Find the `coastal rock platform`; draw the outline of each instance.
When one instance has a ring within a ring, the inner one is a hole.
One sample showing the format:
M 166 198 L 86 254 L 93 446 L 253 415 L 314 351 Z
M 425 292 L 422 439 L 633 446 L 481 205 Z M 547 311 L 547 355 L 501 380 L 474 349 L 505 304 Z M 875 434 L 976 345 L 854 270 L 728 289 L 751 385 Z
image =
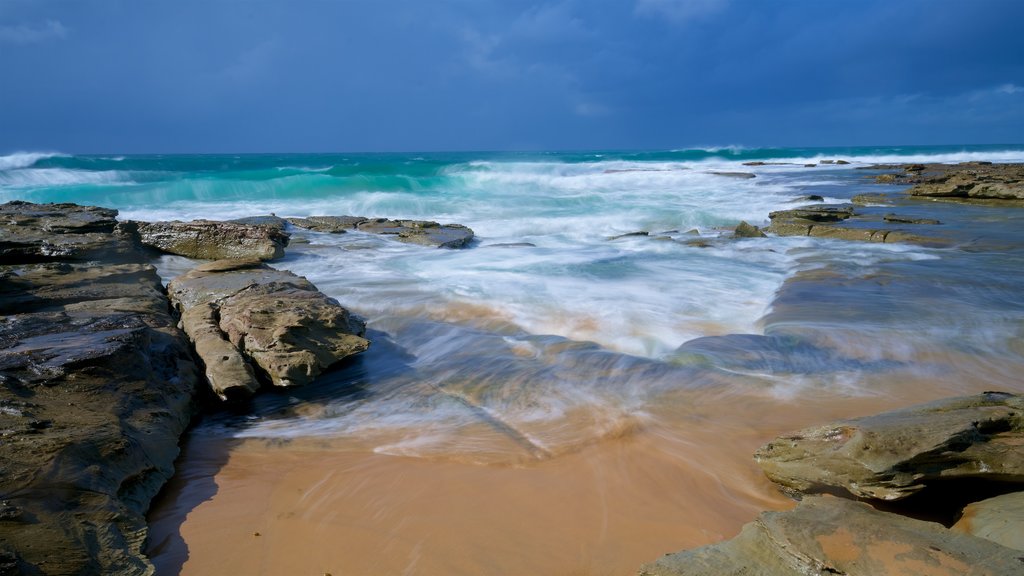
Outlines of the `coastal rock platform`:
M 114 219 L 117 211 L 64 204 L 41 205 L 18 202 L 0 205 L 3 261 L 0 267 L 0 466 L 0 574 L 151 574 L 154 569 L 142 552 L 147 530 L 144 514 L 160 487 L 171 477 L 179 439 L 191 419 L 197 375 L 186 340 L 176 327 L 158 276 L 132 238 Z

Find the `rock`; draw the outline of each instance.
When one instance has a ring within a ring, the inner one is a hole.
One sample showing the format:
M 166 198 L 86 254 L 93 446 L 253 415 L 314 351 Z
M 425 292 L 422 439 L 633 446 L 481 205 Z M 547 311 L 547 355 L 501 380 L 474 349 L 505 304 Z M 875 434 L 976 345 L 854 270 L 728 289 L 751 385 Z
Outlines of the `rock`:
M 646 576 L 759 576 L 827 575 L 862 576 L 900 575 L 933 576 L 1002 576 L 1024 574 L 1024 567 L 1019 552 L 987 540 L 947 530 L 942 525 L 878 511 L 866 504 L 829 496 L 805 497 L 795 509 L 785 512 L 766 512 L 744 527 L 738 536 L 726 542 L 668 555 L 641 568 L 639 574 Z
M 842 488 L 857 496 L 885 500 L 901 499 L 922 489 L 930 482 L 940 479 L 963 478 L 989 478 L 1001 481 L 1024 482 L 1024 450 L 1019 449 L 1024 440 L 1024 398 L 1010 393 L 988 392 L 981 395 L 949 399 L 876 415 L 808 429 L 776 439 L 758 450 L 755 457 L 770 479 L 785 487 L 804 492 L 825 487 Z
M 259 377 L 264 377 L 277 387 L 306 384 L 336 362 L 367 349 L 369 342 L 361 337 L 366 327 L 335 301 L 319 292 L 309 281 L 290 272 L 276 270 L 254 259 L 244 260 L 222 260 L 208 263 L 172 280 L 168 287 L 172 302 L 182 312 L 182 327 L 195 344 L 197 353 L 204 363 L 207 378 L 214 392 L 223 399 L 246 397 L 260 388 Z
M 230 258 L 257 258 L 263 260 L 270 260 L 282 257 L 289 238 L 288 234 L 271 225 L 252 225 L 218 221 L 197 220 L 189 222 L 136 222 L 142 243 L 165 252 L 191 258 L 211 260 Z
M 846 205 L 824 205 L 820 206 L 806 206 L 795 209 L 771 212 L 768 217 L 774 221 L 778 219 L 783 220 L 791 220 L 795 219 L 808 220 L 814 222 L 836 222 L 847 219 L 854 215 L 854 210 L 852 206 Z
M 820 195 L 808 195 L 795 198 L 790 202 L 824 202 L 824 197 Z
M 834 160 L 828 159 L 830 160 L 821 160 L 819 163 L 823 165 L 846 165 L 851 164 L 847 161 L 843 160 Z
M 935 219 L 906 217 L 890 213 L 882 217 L 887 222 L 911 224 L 919 224 L 938 225 L 942 223 Z
M 733 178 L 744 179 L 752 179 L 756 177 L 756 174 L 745 172 L 719 171 L 710 171 L 707 173 L 714 175 Z
M 741 221 L 739 225 L 736 226 L 734 233 L 734 237 L 748 238 L 767 237 L 767 235 L 756 226 L 751 225 L 745 221 Z
M 254 216 L 228 220 L 229 223 L 240 224 L 250 226 L 268 226 L 280 230 L 285 230 L 288 220 L 277 216 L 273 214 L 268 215 Z
M 408 243 L 443 248 L 461 248 L 467 246 L 474 237 L 473 231 L 468 227 L 457 224 L 440 224 L 430 221 L 402 220 L 390 220 L 382 218 L 367 220 L 358 224 L 356 229 L 365 232 L 395 236 L 397 240 Z
M 637 237 L 641 236 L 645 237 L 649 236 L 649 232 L 645 231 L 636 231 L 613 236 L 608 238 L 608 240 L 616 240 L 629 237 Z
M 115 211 L 91 207 L 13 203 L 0 207 L 5 224 L 4 243 L 20 247 L 7 255 L 22 263 L 0 267 L 0 414 L 0 574 L 152 574 L 153 567 L 141 551 L 148 531 L 144 514 L 150 501 L 173 472 L 179 438 L 191 420 L 197 375 L 185 338 L 175 326 L 159 276 L 127 232 L 113 221 Z
M 808 168 L 815 167 L 818 165 L 814 163 L 807 163 L 809 164 L 804 164 L 804 167 Z
M 902 170 L 903 174 L 897 173 L 882 174 L 876 177 L 876 181 L 883 183 L 914 184 L 907 192 L 913 196 L 948 198 L 957 198 L 965 200 L 1024 200 L 1024 164 L 995 164 L 988 162 L 969 162 L 952 165 L 938 164 L 887 165 L 868 167 L 877 169 Z
M 356 229 L 358 225 L 369 220 L 368 218 L 352 216 L 311 216 L 306 218 L 289 218 L 286 220 L 293 225 L 302 228 L 319 232 L 332 233 L 344 233 L 348 230 L 352 230 Z
M 952 530 L 986 539 L 1016 550 L 1024 551 L 1024 492 L 1014 492 L 967 505 L 960 520 L 953 526 Z
M 867 205 L 892 204 L 892 199 L 888 194 L 882 193 L 865 193 L 856 195 L 851 198 L 851 204 L 863 206 Z
M 137 257 L 135 242 L 131 232 L 118 224 L 116 210 L 71 204 L 37 204 L 20 201 L 15 201 L 0 205 L 0 264 L 11 264 L 56 261 L 83 261 L 101 258 L 107 261 L 126 261 Z

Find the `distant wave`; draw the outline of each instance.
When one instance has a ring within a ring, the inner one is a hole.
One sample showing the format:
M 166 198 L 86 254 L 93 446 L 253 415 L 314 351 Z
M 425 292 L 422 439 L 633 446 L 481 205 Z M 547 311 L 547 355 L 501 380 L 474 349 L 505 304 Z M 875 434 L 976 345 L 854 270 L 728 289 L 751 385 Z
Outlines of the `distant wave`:
M 9 170 L 30 167 L 40 160 L 54 157 L 67 156 L 63 154 L 54 152 L 17 152 L 4 156 L 0 156 L 0 170 Z
M 19 168 L 21 169 L 0 171 L 0 186 L 18 188 L 69 186 L 87 184 L 112 184 L 133 183 L 130 175 L 116 171 L 92 171 L 55 168 Z

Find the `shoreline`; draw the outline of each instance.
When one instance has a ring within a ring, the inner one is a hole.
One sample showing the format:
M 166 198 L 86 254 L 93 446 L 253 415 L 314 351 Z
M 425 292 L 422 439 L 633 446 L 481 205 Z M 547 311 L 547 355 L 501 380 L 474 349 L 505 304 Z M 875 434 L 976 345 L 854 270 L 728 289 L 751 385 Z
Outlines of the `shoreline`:
M 383 436 L 372 447 L 339 436 L 329 440 L 229 440 L 207 435 L 217 450 L 189 448 L 182 461 L 187 481 L 171 504 L 151 509 L 153 553 L 162 570 L 174 571 L 185 545 L 189 560 L 181 564 L 182 574 L 227 570 L 216 555 L 228 531 L 243 554 L 235 557 L 248 571 L 274 573 L 290 560 L 311 570 L 347 570 L 345 563 L 358 563 L 361 570 L 380 569 L 380 559 L 371 556 L 382 547 L 403 548 L 390 569 L 428 574 L 477 569 L 491 561 L 508 570 L 547 571 L 546 565 L 576 574 L 635 568 L 649 559 L 654 548 L 705 545 L 732 535 L 761 509 L 785 509 L 791 505 L 760 473 L 749 457 L 758 446 L 791 429 L 948 396 L 983 391 L 1009 376 L 1012 392 L 1014 368 L 974 358 L 969 347 L 874 351 L 860 342 L 863 326 L 852 324 L 848 334 L 841 315 L 829 326 L 829 314 L 848 292 L 856 298 L 872 292 L 864 287 L 885 277 L 823 276 L 808 272 L 790 277 L 776 296 L 774 308 L 763 320 L 765 339 L 792 338 L 842 352 L 837 358 L 858 368 L 864 381 L 856 391 L 789 386 L 773 372 L 745 372 L 742 355 L 736 371 L 725 362 L 709 387 L 672 390 L 645 407 L 643 415 L 569 450 L 553 449 L 517 462 L 500 442 L 530 435 L 494 415 L 489 433 L 476 437 L 473 427 L 456 430 L 455 444 L 421 452 L 414 443 L 409 454 L 380 452 Z M 85 269 L 77 264 L 57 264 L 93 244 L 74 243 L 54 261 L 46 236 L 36 244 L 4 244 L 16 267 L 5 270 L 4 280 L 27 279 L 26 270 L 43 274 L 60 266 Z M 438 391 L 479 415 L 488 413 L 489 392 L 465 380 L 448 390 L 424 389 L 428 400 Z M 501 464 L 445 458 L 443 452 L 476 442 L 489 443 Z M 103 231 L 87 226 L 66 236 L 101 242 L 112 232 L 132 237 L 132 225 L 103 223 Z M 701 365 L 732 345 L 731 335 L 706 338 L 693 371 L 715 372 Z M 374 219 L 385 234 L 415 234 L 440 226 Z M 334 539 L 332 529 L 348 535 L 345 546 L 314 558 L 307 547 L 319 538 Z M 592 435 L 585 421 L 530 425 L 534 431 L 577 426 L 565 438 Z M 945 364 L 966 380 L 951 381 L 949 373 L 936 380 L 929 371 Z M 27 443 L 50 434 L 44 425 L 20 433 Z M 441 522 L 457 522 L 460 528 L 451 536 L 437 534 Z M 524 551 L 534 541 L 536 556 L 553 564 L 535 564 Z M 770 365 L 774 354 L 787 355 L 786 348 L 758 351 Z M 330 512 L 302 506 L 317 497 Z M 118 248 L 134 262 L 139 259 L 136 247 Z M 22 409 L 4 398 L 5 417 Z M 106 305 L 119 312 L 133 313 L 120 301 Z M 50 289 L 46 275 L 35 289 L 39 295 Z M 62 314 L 69 314 L 68 300 L 54 301 Z M 832 295 L 835 302 L 807 296 L 816 292 Z M 206 433 L 197 428 L 189 433 L 189 443 Z M 27 381 L 20 371 L 3 383 Z M 68 386 L 60 375 L 46 386 Z M 531 533 L 538 521 L 550 535 Z M 408 444 L 411 439 L 398 435 L 390 444 Z M 866 301 L 854 303 L 866 312 L 875 306 Z M 496 424 L 515 434 L 493 434 Z M 898 310 L 898 303 L 887 302 L 881 310 Z M 701 517 L 699 529 L 684 519 Z M 7 359 L 26 352 L 15 346 Z M 510 396 L 512 403 L 537 401 Z M 285 558 L 263 556 L 286 550 Z M 741 387 L 724 393 L 730 382 Z M 878 365 L 877 375 L 864 368 Z M 908 331 L 922 328 L 911 321 Z M 900 282 L 897 274 L 884 282 Z

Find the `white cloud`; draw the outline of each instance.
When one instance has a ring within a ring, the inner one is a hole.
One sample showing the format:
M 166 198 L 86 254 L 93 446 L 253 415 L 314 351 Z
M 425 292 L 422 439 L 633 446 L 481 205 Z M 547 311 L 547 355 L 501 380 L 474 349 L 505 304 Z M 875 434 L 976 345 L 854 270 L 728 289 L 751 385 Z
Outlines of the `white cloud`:
M 680 23 L 717 13 L 725 8 L 729 0 L 636 0 L 635 11 L 637 15 L 660 18 L 665 18 L 676 23 Z
M 47 40 L 64 38 L 67 34 L 67 29 L 60 21 L 54 20 L 48 20 L 38 26 L 34 26 L 27 24 L 20 24 L 15 26 L 7 25 L 0 26 L 0 42 L 4 42 L 16 44 L 28 44 L 42 42 Z
M 1005 94 L 1014 94 L 1024 92 L 1024 87 L 1019 86 L 1009 83 L 999 86 L 996 90 L 997 92 Z

